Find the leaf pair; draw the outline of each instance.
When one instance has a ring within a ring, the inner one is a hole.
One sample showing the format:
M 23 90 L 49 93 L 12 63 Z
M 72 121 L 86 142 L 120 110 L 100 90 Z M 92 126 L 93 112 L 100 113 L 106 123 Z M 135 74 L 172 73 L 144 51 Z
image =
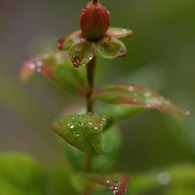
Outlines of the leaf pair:
M 85 38 L 80 30 L 72 33 L 64 38 L 59 39 L 57 43 L 58 48 L 61 50 L 68 50 L 69 48 L 69 55 L 72 62 L 75 67 L 79 67 L 85 65 L 90 62 L 95 55 L 104 59 L 112 59 L 125 56 L 127 51 L 125 45 L 117 38 L 121 38 L 126 36 L 130 36 L 132 33 L 132 31 L 128 29 L 118 28 L 110 28 L 106 34 L 101 38 L 97 40 L 93 40 L 93 41 L 85 39 Z

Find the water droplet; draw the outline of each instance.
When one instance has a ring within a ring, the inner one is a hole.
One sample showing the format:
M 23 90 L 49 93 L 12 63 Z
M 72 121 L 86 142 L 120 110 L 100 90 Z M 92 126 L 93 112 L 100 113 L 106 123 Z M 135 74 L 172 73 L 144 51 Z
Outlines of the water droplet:
M 185 114 L 187 116 L 191 115 L 190 114 L 190 111 L 186 111 Z
M 39 68 L 40 67 L 43 65 L 42 61 L 37 61 L 36 64 Z
M 63 127 L 60 125 L 58 125 L 58 128 L 61 129 Z
M 80 135 L 79 131 L 77 131 L 75 135 L 77 136 L 75 137 L 79 137 Z
M 161 172 L 160 174 L 159 172 L 157 179 L 159 183 L 159 184 L 163 185 L 167 185 L 171 180 L 171 177 L 169 173 L 167 172 Z
M 129 86 L 128 89 L 130 92 L 134 91 L 134 87 L 133 86 Z
M 88 123 L 88 127 L 92 127 L 93 125 L 93 124 L 90 120 Z
M 84 126 L 84 122 L 83 121 L 79 121 L 81 122 L 78 122 L 79 127 L 80 126 Z
M 100 125 L 102 128 L 104 125 L 104 123 L 101 122 Z
M 144 95 L 144 97 L 148 98 L 151 97 L 152 93 L 150 92 L 146 92 Z
M 34 63 L 30 63 L 29 65 L 28 63 L 29 68 L 31 69 L 35 69 L 35 64 Z
M 106 183 L 109 184 L 110 184 L 110 180 L 106 180 Z
M 105 122 L 106 122 L 106 116 L 102 116 L 102 121 Z
M 74 124 L 72 123 L 68 123 L 69 128 L 73 129 L 74 128 Z
M 98 130 L 98 126 L 96 124 L 94 127 L 95 130 Z
M 150 108 L 152 106 L 150 105 L 152 104 L 148 103 L 147 102 L 146 107 Z

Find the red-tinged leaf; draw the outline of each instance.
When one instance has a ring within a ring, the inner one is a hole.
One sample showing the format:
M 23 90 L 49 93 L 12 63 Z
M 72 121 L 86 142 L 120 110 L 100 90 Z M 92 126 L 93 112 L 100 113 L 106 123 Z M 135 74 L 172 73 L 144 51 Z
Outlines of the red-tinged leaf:
M 93 42 L 87 41 L 82 41 L 84 40 L 80 41 L 71 46 L 71 48 L 69 50 L 69 55 L 72 62 L 74 66 L 75 68 L 86 65 L 88 62 L 92 60 L 95 54 L 96 48 L 95 44 Z
M 114 104 L 128 104 L 140 106 L 146 109 L 157 109 L 163 112 L 165 112 L 178 115 L 189 115 L 189 111 L 186 111 L 174 105 L 168 100 L 163 97 L 157 93 L 152 91 L 147 88 L 139 86 L 131 85 L 122 85 L 119 84 L 115 85 L 108 85 L 101 88 L 94 92 L 94 98 L 95 98 L 103 102 Z
M 81 31 L 80 30 L 78 31 L 72 32 L 72 33 L 65 37 L 60 39 L 57 41 L 57 45 L 58 49 L 63 50 L 67 50 L 74 44 L 83 40 L 85 40 L 85 38 L 83 36 Z
M 20 78 L 22 81 L 26 81 L 34 72 L 39 72 L 46 76 L 46 77 L 59 87 L 68 92 L 76 96 L 81 97 L 79 96 L 86 97 L 87 85 L 85 77 L 85 70 L 78 70 L 73 67 L 68 55 L 66 52 L 60 51 L 55 52 L 53 51 L 49 51 L 45 53 L 36 57 L 32 58 L 23 64 L 20 74 Z
M 116 36 L 114 37 L 119 38 L 128 37 L 126 36 L 130 37 L 131 36 L 133 32 L 129 29 L 124 28 L 120 28 L 110 27 L 106 34 L 107 34 L 111 36 Z
M 109 175 L 90 174 L 83 174 L 83 178 L 84 177 L 89 180 L 95 182 L 95 183 L 103 185 L 107 187 L 112 191 L 114 195 L 124 195 L 127 187 L 128 182 L 130 178 L 130 176 L 121 174 Z
M 112 36 L 105 36 L 97 42 L 96 47 L 96 52 L 97 56 L 98 56 L 104 59 L 114 59 L 118 57 L 124 57 L 126 55 L 127 51 L 125 45 L 119 40 L 116 37 Z

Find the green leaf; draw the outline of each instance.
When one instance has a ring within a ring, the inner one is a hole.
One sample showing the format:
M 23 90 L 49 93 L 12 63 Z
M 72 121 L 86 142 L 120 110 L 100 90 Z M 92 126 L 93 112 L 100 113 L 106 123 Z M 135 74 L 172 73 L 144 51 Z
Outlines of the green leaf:
M 141 107 L 145 109 L 157 109 L 163 112 L 165 112 L 178 115 L 188 115 L 189 113 L 174 105 L 168 100 L 163 97 L 157 93 L 152 91 L 147 88 L 139 86 L 131 85 L 125 85 L 117 84 L 115 85 L 108 85 L 101 88 L 95 91 L 94 96 L 94 98 L 103 102 L 114 104 L 127 104 L 136 105 Z
M 107 187 L 112 191 L 114 195 L 124 195 L 126 190 L 127 185 L 130 178 L 130 176 L 122 174 L 103 175 L 95 174 L 82 174 L 84 178 L 85 178 L 98 184 L 103 185 Z
M 45 194 L 45 176 L 43 171 L 37 163 L 27 155 L 16 153 L 4 153 L 0 154 L 0 193 L 3 195 L 27 195 L 25 194 L 34 195 L 41 195 Z
M 73 45 L 72 46 L 69 51 L 69 55 L 72 62 L 75 67 L 78 67 L 86 65 L 89 61 L 91 61 L 95 54 L 96 48 L 95 44 L 93 42 L 87 41 L 83 40 L 85 41 L 82 41 L 78 42 Z
M 78 70 L 73 67 L 71 62 L 66 52 L 58 51 L 59 52 L 49 51 L 43 54 L 30 59 L 26 62 L 23 65 L 20 73 L 20 77 L 22 81 L 26 81 L 35 71 L 39 72 L 46 76 L 46 77 L 59 87 L 65 91 L 66 91 L 73 95 L 80 97 L 80 96 L 85 97 L 87 89 L 87 85 L 85 77 L 85 70 Z
M 110 27 L 108 31 L 107 30 L 107 34 L 111 36 L 115 36 L 116 38 L 120 38 L 127 37 L 128 35 L 128 37 L 132 35 L 133 32 L 129 29 L 124 28 L 120 28 Z
M 52 126 L 51 124 L 52 129 L 66 141 L 73 146 L 88 154 L 92 155 L 96 155 L 102 152 L 103 148 L 102 143 L 102 132 L 103 126 L 105 123 L 105 119 L 100 117 L 94 116 L 90 114 L 74 114 L 76 115 L 64 116 L 63 116 L 53 121 Z
M 109 168 L 113 165 L 119 150 L 121 142 L 121 136 L 118 127 L 113 125 L 106 131 L 102 134 L 103 145 L 103 149 L 102 153 L 98 155 L 93 158 L 92 170 L 96 172 L 103 172 L 108 171 Z M 75 170 L 78 171 L 82 170 L 85 164 L 85 157 L 84 153 L 77 149 L 78 148 L 73 147 L 65 142 L 63 142 L 65 141 L 61 139 L 59 140 L 65 150 L 67 156 L 69 160 L 74 167 Z
M 113 59 L 119 57 L 124 57 L 126 54 L 126 48 L 124 44 L 119 40 L 113 36 L 107 36 L 109 37 L 104 37 L 98 41 L 96 45 L 97 45 L 96 52 L 97 56 L 98 56 L 104 59 Z
M 58 40 L 57 43 L 57 47 L 61 50 L 67 50 L 74 44 L 78 42 L 83 41 L 85 40 L 83 36 L 82 37 L 82 33 L 79 29 L 79 31 L 75 31 L 67 36 Z

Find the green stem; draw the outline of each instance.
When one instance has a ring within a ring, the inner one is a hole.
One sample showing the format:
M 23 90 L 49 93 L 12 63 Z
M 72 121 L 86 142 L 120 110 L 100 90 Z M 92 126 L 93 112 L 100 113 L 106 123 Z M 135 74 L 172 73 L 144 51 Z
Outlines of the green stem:
M 94 57 L 87 65 L 87 74 L 88 86 L 88 90 L 86 100 L 87 113 L 93 113 L 93 107 L 94 103 L 91 97 L 92 97 L 92 96 L 94 89 L 94 79 L 95 75 L 96 61 L 96 57 Z M 85 171 L 85 172 L 89 173 L 91 172 L 92 164 L 92 156 L 88 155 L 86 156 Z M 85 195 L 86 195 L 90 194 L 92 189 L 91 188 L 89 189 L 84 189 L 86 190 L 82 193 Z
M 88 86 L 87 99 L 86 103 L 87 101 L 87 113 L 89 112 L 93 113 L 93 102 L 91 98 L 91 97 L 93 93 L 94 87 L 95 67 L 96 69 L 96 57 L 94 57 L 87 65 L 87 74 Z

